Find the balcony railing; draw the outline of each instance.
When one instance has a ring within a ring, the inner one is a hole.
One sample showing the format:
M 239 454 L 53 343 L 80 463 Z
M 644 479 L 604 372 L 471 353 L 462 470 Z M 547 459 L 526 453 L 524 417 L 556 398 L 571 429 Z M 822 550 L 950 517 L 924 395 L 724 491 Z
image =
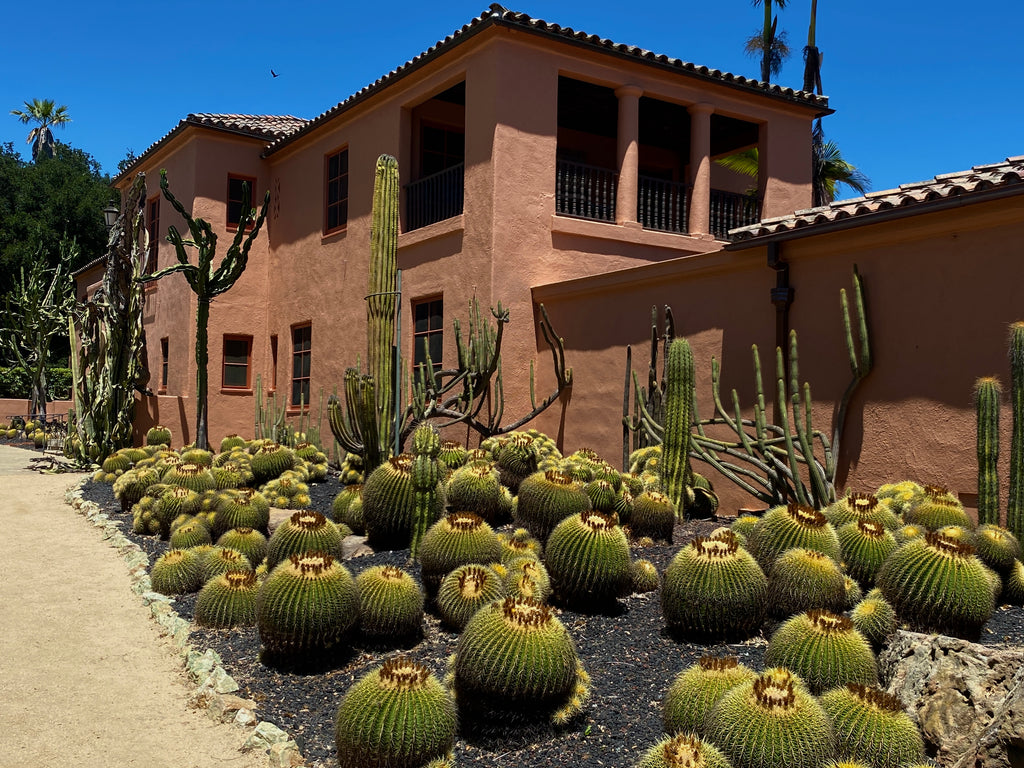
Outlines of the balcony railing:
M 406 231 L 414 230 L 459 215 L 463 212 L 464 196 L 464 163 L 459 163 L 441 171 L 408 184 L 406 188 Z
M 760 199 L 755 195 L 746 195 L 712 189 L 710 193 L 710 227 L 711 233 L 717 239 L 728 240 L 728 230 L 756 223 L 760 218 Z
M 675 233 L 688 233 L 688 220 L 689 186 L 683 183 L 669 181 L 640 175 L 639 179 L 638 192 L 638 215 L 641 225 L 646 229 Z
M 556 214 L 600 221 L 614 222 L 616 212 L 617 172 L 609 169 L 565 161 L 558 161 L 556 167 Z

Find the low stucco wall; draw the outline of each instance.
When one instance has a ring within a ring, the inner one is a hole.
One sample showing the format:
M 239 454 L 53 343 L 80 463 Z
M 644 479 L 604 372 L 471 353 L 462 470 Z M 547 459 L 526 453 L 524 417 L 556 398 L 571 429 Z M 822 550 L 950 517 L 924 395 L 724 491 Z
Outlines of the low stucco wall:
M 27 416 L 32 414 L 31 401 L 22 399 L 2 398 L 0 402 L 0 422 L 6 423 L 14 416 Z M 66 415 L 72 406 L 72 401 L 68 400 L 47 402 L 47 416 Z

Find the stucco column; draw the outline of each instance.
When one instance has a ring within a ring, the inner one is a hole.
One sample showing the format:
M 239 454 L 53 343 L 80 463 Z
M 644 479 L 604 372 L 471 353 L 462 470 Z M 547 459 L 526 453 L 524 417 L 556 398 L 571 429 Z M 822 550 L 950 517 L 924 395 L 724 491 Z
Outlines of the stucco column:
M 710 237 L 710 193 L 711 171 L 710 146 L 711 139 L 710 118 L 714 110 L 713 105 L 706 103 L 698 103 L 688 107 L 690 118 L 690 176 L 691 192 L 689 204 L 689 219 L 688 230 L 690 235 Z
M 618 102 L 617 147 L 618 171 L 618 182 L 616 204 L 616 224 L 639 228 L 637 212 L 638 176 L 639 98 L 643 92 L 640 87 L 633 85 L 624 85 L 615 90 Z

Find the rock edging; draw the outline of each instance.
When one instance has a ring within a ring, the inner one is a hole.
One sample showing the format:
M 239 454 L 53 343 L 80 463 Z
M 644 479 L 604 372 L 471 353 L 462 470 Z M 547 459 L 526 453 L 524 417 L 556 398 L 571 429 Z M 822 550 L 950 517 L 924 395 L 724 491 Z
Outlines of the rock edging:
M 256 703 L 235 694 L 241 689 L 224 668 L 220 656 L 213 649 L 197 650 L 188 641 L 192 624 L 174 612 L 172 598 L 153 591 L 149 575 L 149 557 L 141 548 L 122 534 L 117 525 L 96 503 L 83 498 L 82 487 L 89 481 L 88 477 L 66 491 L 64 501 L 96 527 L 103 531 L 103 537 L 119 554 L 127 567 L 132 589 L 150 610 L 151 616 L 172 641 L 196 687 L 189 699 L 190 706 L 205 710 L 211 719 L 252 730 L 242 747 L 245 751 L 259 749 L 268 754 L 270 768 L 295 768 L 306 764 L 295 740 L 273 723 L 259 720 L 255 711 Z

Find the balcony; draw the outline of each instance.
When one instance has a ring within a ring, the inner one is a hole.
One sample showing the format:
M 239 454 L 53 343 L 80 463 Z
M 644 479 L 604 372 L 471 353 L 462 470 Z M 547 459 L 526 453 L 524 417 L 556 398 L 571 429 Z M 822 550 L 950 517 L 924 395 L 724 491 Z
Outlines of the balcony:
M 556 166 L 556 196 L 555 203 L 557 215 L 614 223 L 616 219 L 616 198 L 618 174 L 610 169 L 559 160 Z M 690 185 L 641 175 L 638 180 L 638 218 L 644 229 L 679 234 L 689 234 L 689 207 L 692 190 Z M 710 194 L 710 232 L 718 240 L 728 240 L 728 230 L 756 223 L 760 217 L 760 199 L 755 195 L 746 195 L 711 189 Z
M 438 172 L 406 185 L 406 231 L 410 231 L 463 214 L 464 194 L 464 163 L 458 163 Z

